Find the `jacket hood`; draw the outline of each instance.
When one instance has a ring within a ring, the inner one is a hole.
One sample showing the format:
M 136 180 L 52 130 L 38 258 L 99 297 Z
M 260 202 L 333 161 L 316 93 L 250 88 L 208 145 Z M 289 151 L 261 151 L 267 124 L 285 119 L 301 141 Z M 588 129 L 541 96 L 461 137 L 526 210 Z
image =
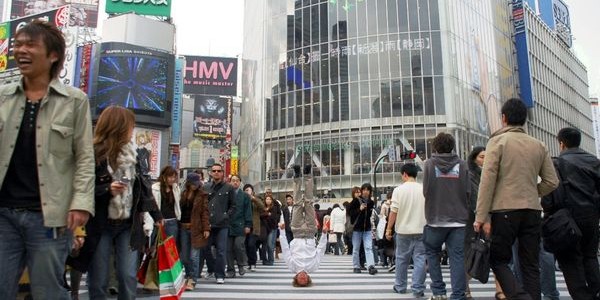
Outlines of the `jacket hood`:
M 505 127 L 500 129 L 493 133 L 490 137 L 491 138 L 508 132 L 512 132 L 525 133 L 525 131 L 523 127 L 519 126 L 507 126 Z
M 436 153 L 432 154 L 432 158 L 434 158 L 434 165 L 440 169 L 443 173 L 447 173 L 453 169 L 459 162 L 460 164 L 460 159 L 457 154 L 453 153 Z

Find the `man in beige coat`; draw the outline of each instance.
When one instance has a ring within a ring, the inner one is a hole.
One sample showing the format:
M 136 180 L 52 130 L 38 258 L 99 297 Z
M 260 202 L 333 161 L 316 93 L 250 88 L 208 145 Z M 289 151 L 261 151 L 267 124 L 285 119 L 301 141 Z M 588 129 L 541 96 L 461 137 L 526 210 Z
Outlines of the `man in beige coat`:
M 485 234 L 492 237 L 490 263 L 495 275 L 508 299 L 541 299 L 541 293 L 539 267 L 539 254 L 541 219 L 541 207 L 539 197 L 548 194 L 558 186 L 558 180 L 548 151 L 542 142 L 528 135 L 523 128 L 527 117 L 527 109 L 520 99 L 509 99 L 501 109 L 503 128 L 493 134 L 486 147 L 486 158 L 482 172 L 474 226 L 475 231 L 479 232 L 483 227 Z M 523 282 L 522 286 L 518 283 L 508 265 L 512 258 L 511 247 L 517 239 L 519 243 L 519 258 Z

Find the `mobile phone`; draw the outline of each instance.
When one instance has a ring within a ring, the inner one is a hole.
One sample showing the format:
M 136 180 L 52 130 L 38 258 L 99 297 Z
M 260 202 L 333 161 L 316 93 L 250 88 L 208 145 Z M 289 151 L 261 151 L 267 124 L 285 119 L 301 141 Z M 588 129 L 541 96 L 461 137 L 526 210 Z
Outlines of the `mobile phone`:
M 128 177 L 124 176 L 122 176 L 120 180 L 121 183 L 125 184 L 129 184 L 130 180 Z

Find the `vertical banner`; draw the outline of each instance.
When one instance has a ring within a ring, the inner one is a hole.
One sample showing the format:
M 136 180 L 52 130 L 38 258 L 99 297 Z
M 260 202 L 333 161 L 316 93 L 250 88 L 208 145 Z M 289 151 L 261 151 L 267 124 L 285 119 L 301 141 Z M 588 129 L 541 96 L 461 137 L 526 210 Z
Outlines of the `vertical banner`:
M 1 23 L 0 26 L 0 72 L 4 71 L 7 69 L 8 65 L 8 53 L 10 41 L 10 24 L 8 23 Z
M 72 86 L 74 85 L 75 77 L 76 58 L 78 38 L 78 27 L 67 27 L 62 30 L 65 39 L 66 45 L 65 54 L 65 58 L 62 70 L 59 74 L 59 79 L 63 84 Z
M 91 73 L 90 70 L 92 58 L 92 44 L 86 44 L 80 48 L 80 54 L 79 60 L 80 60 L 78 76 L 78 85 L 80 89 L 86 93 L 88 92 L 90 76 Z
M 518 72 L 519 76 L 519 88 L 520 96 L 524 103 L 529 108 L 534 107 L 533 84 L 531 74 L 531 70 L 529 58 L 529 49 L 526 24 L 526 16 L 528 8 L 524 5 L 523 0 L 513 0 L 512 5 L 513 24 L 515 35 L 514 34 L 516 48 Z
M 210 140 L 225 140 L 228 132 L 230 132 L 232 117 L 232 100 L 229 98 L 222 98 L 218 96 L 211 96 L 199 95 L 195 97 L 194 110 L 194 122 L 193 127 L 194 137 Z
M 171 125 L 171 136 L 170 145 L 178 145 L 181 143 L 182 109 L 183 88 L 184 84 L 183 76 L 183 72 L 185 65 L 185 60 L 181 58 L 175 58 L 175 72 L 174 76 L 173 99 L 171 117 L 172 118 Z
M 180 153 L 180 146 L 178 145 L 170 145 L 169 148 L 170 161 L 169 163 L 173 168 L 178 169 L 179 169 Z
M 151 129 L 135 127 L 132 138 L 135 144 L 137 153 L 141 168 L 142 174 L 147 175 L 154 179 L 157 179 L 160 173 L 161 164 L 160 163 L 160 151 L 162 135 L 161 136 L 161 131 Z

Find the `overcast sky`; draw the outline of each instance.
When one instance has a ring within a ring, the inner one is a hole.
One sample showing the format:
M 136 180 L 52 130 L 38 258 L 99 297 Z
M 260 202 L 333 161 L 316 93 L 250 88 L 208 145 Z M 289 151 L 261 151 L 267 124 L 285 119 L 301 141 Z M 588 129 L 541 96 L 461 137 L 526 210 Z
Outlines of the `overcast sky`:
M 243 12 L 244 0 L 173 0 L 172 16 L 177 28 L 177 54 L 190 55 L 226 56 L 233 57 L 241 55 L 243 48 Z M 591 97 L 600 97 L 600 35 L 597 28 L 598 24 L 594 21 L 600 11 L 600 0 L 565 0 L 570 7 L 572 30 L 575 39 L 573 49 L 580 60 L 587 66 Z M 104 7 L 104 0 L 100 0 L 100 8 Z M 265 1 L 263 0 L 250 0 L 254 1 Z

